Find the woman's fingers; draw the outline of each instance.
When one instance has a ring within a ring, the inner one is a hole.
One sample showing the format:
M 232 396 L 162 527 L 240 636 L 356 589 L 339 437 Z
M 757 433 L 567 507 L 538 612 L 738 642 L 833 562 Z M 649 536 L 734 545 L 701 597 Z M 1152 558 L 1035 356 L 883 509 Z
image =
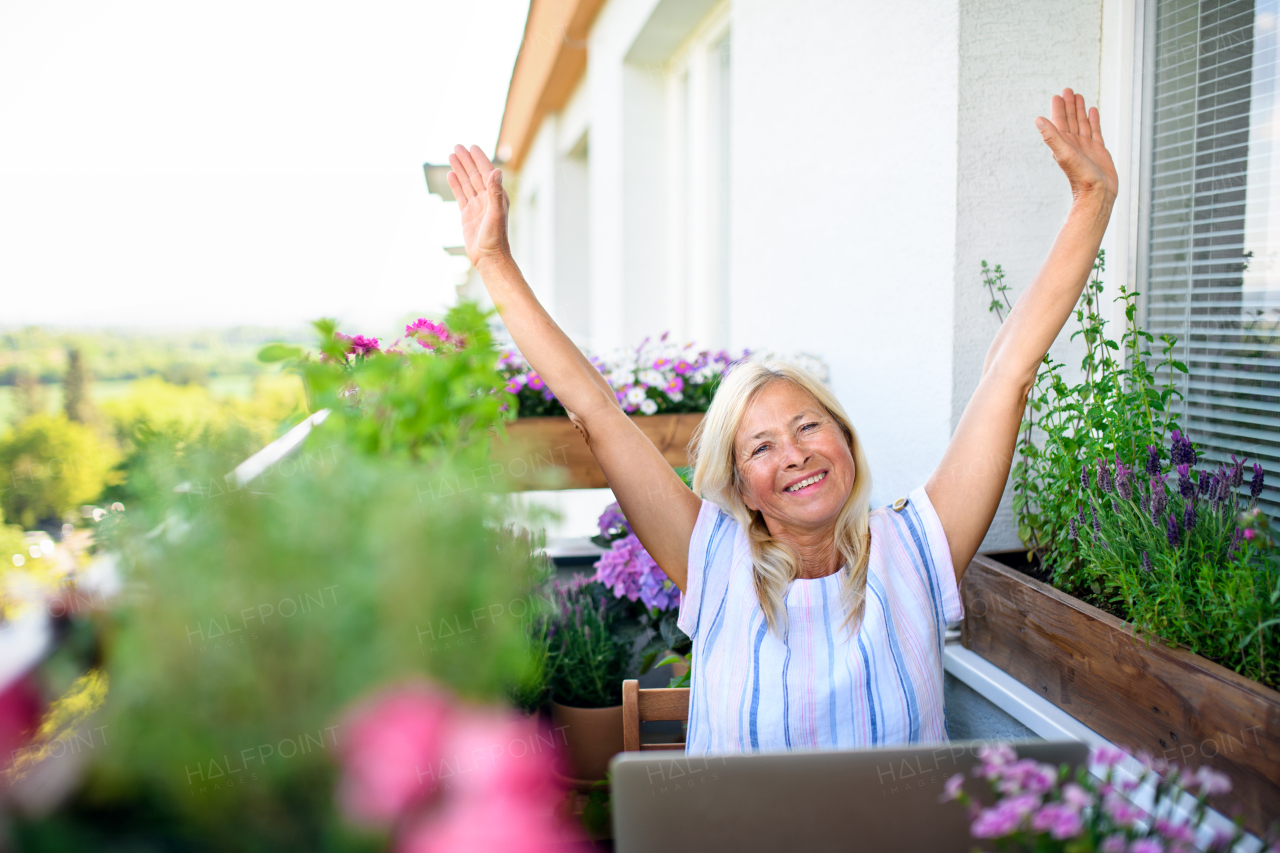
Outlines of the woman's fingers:
M 470 149 L 472 157 L 479 169 L 481 177 L 487 182 L 489 175 L 495 167 L 479 146 L 472 145 Z
M 1057 128 L 1065 131 L 1067 127 L 1066 109 L 1063 97 L 1058 95 L 1054 95 L 1051 100 L 1051 104 L 1050 119 Z
M 1060 130 L 1074 134 L 1079 134 L 1079 128 L 1076 117 L 1077 113 L 1077 106 L 1074 93 L 1069 87 L 1063 90 L 1062 96 L 1064 103 L 1064 112 L 1066 120 L 1066 127 L 1059 127 Z
M 447 179 L 456 201 L 460 209 L 465 209 L 469 199 L 464 190 L 463 183 L 452 170 L 447 175 Z
M 1089 122 L 1093 139 L 1099 143 L 1105 145 L 1102 136 L 1100 128 L 1100 116 L 1097 108 L 1090 108 L 1088 115 Z
M 1078 133 L 1082 136 L 1088 137 L 1091 136 L 1091 127 L 1088 112 L 1083 95 L 1077 93 L 1075 97 L 1076 106 Z
M 458 184 L 458 189 L 454 191 L 459 198 L 469 202 L 476 194 L 469 177 L 466 172 L 465 167 L 458 156 L 451 154 L 449 160 L 452 170 L 450 174 Z M 460 189 L 462 195 L 457 195 Z
M 485 190 L 485 182 L 478 169 L 469 151 L 464 147 L 460 145 L 455 145 L 455 155 L 465 169 L 466 174 L 470 181 L 474 194 L 478 195 Z
M 1066 141 L 1054 123 L 1042 117 L 1037 117 L 1035 123 L 1037 128 L 1041 133 L 1043 141 L 1049 146 L 1056 160 L 1061 163 L 1068 157 L 1073 149 Z

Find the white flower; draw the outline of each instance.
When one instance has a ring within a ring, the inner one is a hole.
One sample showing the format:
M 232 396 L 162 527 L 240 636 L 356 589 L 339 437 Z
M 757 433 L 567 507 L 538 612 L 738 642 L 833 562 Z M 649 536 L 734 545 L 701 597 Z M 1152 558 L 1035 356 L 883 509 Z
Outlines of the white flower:
M 667 396 L 674 402 L 678 402 L 682 401 L 683 397 L 683 393 L 676 391 L 668 391 Z
M 634 406 L 639 405 L 643 406 L 643 402 L 647 400 L 646 394 L 644 389 L 638 386 L 633 386 L 626 392 L 625 399 L 627 403 Z
M 639 403 L 639 408 L 642 414 L 647 415 L 655 414 L 657 410 L 657 405 L 655 401 L 649 398 L 645 398 L 642 402 Z
M 639 377 L 640 381 L 646 385 L 652 387 L 661 387 L 665 385 L 666 381 L 658 371 L 653 369 L 647 369 L 640 372 Z

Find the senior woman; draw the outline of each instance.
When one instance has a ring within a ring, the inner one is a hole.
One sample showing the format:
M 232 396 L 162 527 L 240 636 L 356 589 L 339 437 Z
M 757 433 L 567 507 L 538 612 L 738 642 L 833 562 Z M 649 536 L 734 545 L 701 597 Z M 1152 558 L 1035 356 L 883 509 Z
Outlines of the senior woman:
M 806 372 L 784 364 L 746 363 L 723 380 L 693 443 L 695 475 L 691 491 L 619 406 L 611 388 L 541 306 L 509 254 L 502 175 L 478 147 L 455 147 L 449 181 L 461 210 L 466 249 L 517 346 L 562 403 L 586 439 L 638 539 L 683 594 L 678 623 L 693 640 L 688 753 L 697 754 L 786 749 L 844 748 L 946 740 L 941 662 L 945 624 L 962 616 L 957 583 L 990 525 L 1007 479 L 1021 417 L 1038 365 L 1069 316 L 1084 286 L 1109 218 L 1119 182 L 1101 136 L 1097 111 L 1069 89 L 1052 99 L 1051 120 L 1037 117 L 1035 124 L 1069 182 L 1074 202 L 1041 270 L 1017 302 L 989 348 L 982 375 L 937 469 L 925 484 L 889 507 L 870 509 L 871 474 L 853 425 L 833 393 Z

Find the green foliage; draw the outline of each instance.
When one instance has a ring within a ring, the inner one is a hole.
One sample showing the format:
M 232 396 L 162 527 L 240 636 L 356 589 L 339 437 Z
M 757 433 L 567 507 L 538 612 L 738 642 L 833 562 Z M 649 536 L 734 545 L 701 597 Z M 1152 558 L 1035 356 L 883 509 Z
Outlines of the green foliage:
M 102 407 L 106 426 L 123 452 L 118 468 L 118 486 L 108 491 L 107 498 L 122 501 L 128 506 L 151 493 L 156 467 L 168 468 L 189 466 L 193 456 L 216 451 L 238 463 L 279 436 L 281 431 L 304 415 L 305 399 L 296 378 L 264 377 L 256 379 L 253 396 L 247 400 L 217 397 L 201 385 L 173 385 L 156 376 L 136 381 L 127 395 L 107 401 Z
M 1013 468 L 1014 510 L 1021 540 L 1049 572 L 1052 585 L 1092 602 L 1134 624 L 1138 630 L 1188 648 L 1265 684 L 1276 686 L 1280 656 L 1280 573 L 1269 538 L 1242 541 L 1239 492 L 1243 468 L 1221 469 L 1212 488 L 1208 471 L 1193 472 L 1194 451 L 1181 437 L 1170 405 L 1179 395 L 1174 383 L 1188 368 L 1173 357 L 1175 338 L 1162 336 L 1159 359 L 1152 354 L 1153 336 L 1138 327 L 1136 295 L 1121 285 L 1117 299 L 1125 308 L 1125 328 L 1119 342 L 1107 336 L 1099 308 L 1105 258 L 1101 251 L 1075 312 L 1078 327 L 1071 337 L 1085 343 L 1081 382 L 1069 384 L 1063 376 L 1064 365 L 1046 357 L 1032 390 L 1018 443 L 1019 458 Z M 1185 468 L 1177 472 L 1174 448 L 1184 442 Z M 1003 292 L 983 263 L 984 286 Z M 1176 491 L 1167 482 L 1172 475 L 1180 479 Z
M 550 607 L 533 621 L 530 632 L 535 646 L 545 646 L 547 658 L 547 682 L 551 699 L 562 705 L 590 708 L 612 707 L 621 703 L 621 684 L 624 679 L 636 677 L 640 668 L 640 655 L 652 635 L 634 620 L 626 601 L 615 599 L 606 587 L 580 576 L 569 582 L 554 581 L 548 589 Z
M 89 387 L 91 378 L 80 350 L 74 347 L 67 350 L 67 369 L 63 379 L 63 398 L 64 410 L 69 420 L 81 423 L 88 423 L 91 417 L 92 403 L 89 396 Z
M 1167 509 L 1156 522 L 1151 511 L 1151 485 L 1167 491 L 1162 479 L 1150 479 L 1144 494 L 1126 500 L 1113 493 L 1105 493 L 1094 483 L 1086 493 L 1091 505 L 1090 523 L 1079 527 L 1080 568 L 1077 577 L 1084 590 L 1124 615 L 1139 631 L 1187 648 L 1268 686 L 1280 688 L 1280 632 L 1270 629 L 1280 621 L 1280 566 L 1268 541 L 1242 538 L 1239 520 L 1241 505 L 1234 489 L 1225 501 L 1167 495 Z M 1167 513 L 1172 511 L 1178 544 L 1171 543 Z M 1186 506 L 1192 505 L 1194 522 L 1188 530 Z M 1091 524 L 1094 516 L 1098 519 L 1097 533 Z M 1142 509 L 1144 496 L 1148 511 Z
M 27 418 L 0 438 L 0 475 L 5 479 L 0 494 L 0 504 L 6 517 L 27 528 L 33 527 L 39 521 L 62 518 L 83 504 L 94 501 L 115 478 L 111 470 L 116 458 L 116 450 L 84 425 L 72 422 L 60 415 L 37 414 Z
M 512 396 L 499 390 L 506 384 L 496 367 L 498 358 L 487 323 L 487 315 L 470 302 L 451 309 L 445 320 L 450 329 L 467 342 L 464 347 L 444 347 L 432 352 L 419 349 L 403 352 L 374 352 L 364 355 L 353 355 L 332 321 L 322 320 L 315 324 L 321 338 L 320 357 L 315 360 L 299 349 L 275 345 L 264 348 L 259 357 L 265 361 L 287 360 L 302 375 L 312 411 L 328 408 L 332 413 L 317 432 L 371 455 L 431 459 L 447 448 L 450 454 L 466 457 L 460 461 L 479 463 L 487 457 L 489 438 L 499 431 L 515 401 Z
M 251 489 L 227 492 L 222 475 L 235 460 L 212 455 L 202 460 L 205 473 L 176 495 L 169 484 L 191 474 L 180 470 L 156 481 L 156 499 L 127 514 L 131 525 L 115 537 L 125 577 L 140 591 L 112 615 L 107 721 L 112 749 L 101 751 L 91 794 L 98 801 L 126 800 L 143 790 L 197 826 L 215 849 L 337 849 L 331 801 L 334 752 L 344 744 L 342 709 L 372 688 L 425 675 L 474 701 L 496 701 L 509 684 L 529 682 L 525 627 L 518 618 L 492 618 L 454 644 L 440 642 L 444 632 L 527 596 L 544 571 L 528 540 L 502 529 L 498 505 L 481 497 L 423 498 L 426 480 L 449 475 L 447 466 L 433 469 L 338 448 L 322 453 L 312 446 L 289 476 L 277 475 Z M 300 743 L 310 734 L 310 749 L 291 753 L 288 738 Z M 277 749 L 260 758 L 264 743 Z
M 1074 313 L 1078 327 L 1070 339 L 1082 339 L 1087 349 L 1081 363 L 1082 381 L 1069 385 L 1063 375 L 1064 365 L 1046 356 L 1028 400 L 1028 415 L 1023 423 L 1018 444 L 1019 457 L 1013 468 L 1014 497 L 1013 505 L 1019 536 L 1053 574 L 1055 584 L 1069 591 L 1080 590 L 1078 546 L 1068 535 L 1069 524 L 1084 503 L 1080 474 L 1097 459 L 1145 460 L 1147 445 L 1163 447 L 1167 433 L 1177 425 L 1169 406 L 1170 400 L 1178 394 L 1174 386 L 1174 370 L 1186 373 L 1186 367 L 1172 358 L 1174 339 L 1163 337 L 1163 360 L 1150 370 L 1152 336 L 1137 326 L 1136 294 L 1121 286 L 1117 300 L 1125 305 L 1126 326 L 1119 343 L 1105 335 L 1106 320 L 1099 313 L 1105 257 L 1101 251 Z

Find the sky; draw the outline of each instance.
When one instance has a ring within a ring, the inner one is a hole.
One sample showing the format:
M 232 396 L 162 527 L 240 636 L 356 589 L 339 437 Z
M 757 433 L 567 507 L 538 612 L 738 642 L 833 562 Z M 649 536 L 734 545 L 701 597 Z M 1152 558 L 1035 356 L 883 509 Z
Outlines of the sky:
M 385 333 L 407 315 L 441 313 L 454 299 L 453 288 L 466 260 L 445 255 L 442 247 L 462 243 L 456 206 L 427 193 L 422 163 L 445 163 L 454 143 L 479 144 L 492 154 L 527 10 L 527 0 L 471 0 L 346 4 L 227 0 L 211 3 L 0 0 L 0 325 L 184 328 L 241 325 L 299 326 L 319 316 L 337 317 L 348 332 Z

